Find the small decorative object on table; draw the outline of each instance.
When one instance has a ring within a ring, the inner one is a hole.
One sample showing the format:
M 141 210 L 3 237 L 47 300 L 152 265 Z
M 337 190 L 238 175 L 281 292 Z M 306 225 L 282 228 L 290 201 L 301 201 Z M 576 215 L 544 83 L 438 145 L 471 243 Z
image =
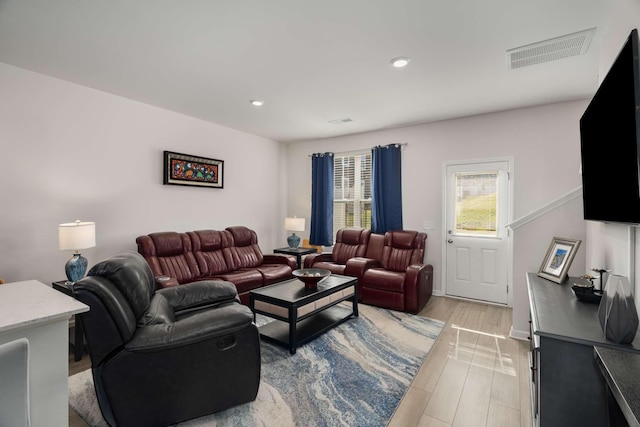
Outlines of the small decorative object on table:
M 610 272 L 611 270 L 599 268 L 593 268 L 590 270 L 599 273 L 599 281 L 600 291 L 603 291 L 605 286 L 604 278 L 604 274 Z
M 639 319 L 635 305 L 630 283 L 627 277 L 618 275 L 610 275 L 597 313 L 599 321 L 603 330 L 606 339 L 621 344 L 629 344 L 634 340 L 639 324 Z
M 583 302 L 599 304 L 601 300 L 602 296 L 602 291 L 594 289 L 594 285 L 593 283 L 594 277 L 589 275 L 585 275 L 578 278 L 572 278 L 574 281 L 572 287 L 574 293 L 578 300 Z
M 543 262 L 538 272 L 539 276 L 557 283 L 562 283 L 566 277 L 570 266 L 580 246 L 581 240 L 574 240 L 563 238 L 553 237 L 552 241 L 546 254 Z
M 313 290 L 317 289 L 318 282 L 327 277 L 332 273 L 328 270 L 324 269 L 312 268 L 302 269 L 294 270 L 292 273 L 296 278 L 304 282 L 306 290 L 307 289 Z
M 83 278 L 86 272 L 88 263 L 87 259 L 81 255 L 80 250 L 94 247 L 96 246 L 95 231 L 95 222 L 84 222 L 77 220 L 72 223 L 59 224 L 59 250 L 74 250 L 73 257 L 65 264 L 65 271 L 69 281 L 75 282 Z
M 301 232 L 305 230 L 305 218 L 290 217 L 286 217 L 285 220 L 285 230 L 294 232 L 287 239 L 287 241 L 289 248 L 297 248 L 300 243 L 300 237 L 295 234 L 295 230 Z

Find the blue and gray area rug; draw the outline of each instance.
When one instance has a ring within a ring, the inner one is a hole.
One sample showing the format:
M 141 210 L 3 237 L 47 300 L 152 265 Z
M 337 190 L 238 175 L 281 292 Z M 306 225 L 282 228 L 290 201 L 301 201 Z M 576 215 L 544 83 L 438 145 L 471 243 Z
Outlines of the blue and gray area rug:
M 262 378 L 256 401 L 215 414 L 179 424 L 180 427 L 207 426 L 217 427 L 292 426 L 345 426 L 352 427 L 386 426 L 443 327 L 443 322 L 409 314 L 360 305 L 360 317 L 348 321 L 298 349 L 294 356 L 286 350 L 262 341 Z M 69 378 L 69 399 L 71 407 L 91 426 L 106 426 L 99 410 L 89 369 Z M 266 322 L 263 317 L 258 323 Z

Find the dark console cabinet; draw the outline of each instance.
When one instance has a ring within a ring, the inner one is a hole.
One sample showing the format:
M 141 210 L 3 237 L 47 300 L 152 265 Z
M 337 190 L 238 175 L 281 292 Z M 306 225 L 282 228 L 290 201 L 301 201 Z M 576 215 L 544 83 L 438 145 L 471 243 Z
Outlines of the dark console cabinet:
M 531 351 L 529 356 L 531 371 L 531 394 L 533 426 L 589 426 L 600 427 L 608 425 L 606 383 L 594 358 L 594 346 L 618 349 L 640 354 L 640 333 L 631 345 L 619 345 L 605 339 L 597 318 L 598 305 L 579 302 L 572 292 L 570 278 L 561 285 L 544 279 L 533 273 L 528 273 L 527 280 L 531 321 Z

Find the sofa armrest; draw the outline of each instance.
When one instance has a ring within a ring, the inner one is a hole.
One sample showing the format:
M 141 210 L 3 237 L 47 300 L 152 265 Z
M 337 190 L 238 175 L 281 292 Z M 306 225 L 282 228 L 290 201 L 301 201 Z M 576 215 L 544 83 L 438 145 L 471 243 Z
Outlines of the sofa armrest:
M 138 328 L 130 341 L 125 344 L 125 349 L 129 351 L 149 352 L 171 348 L 195 343 L 234 333 L 245 328 L 253 322 L 253 314 L 249 308 L 238 303 L 229 303 L 219 307 L 201 310 L 189 316 L 171 323 L 169 328 L 167 324 L 155 324 Z
M 314 254 L 310 254 L 305 257 L 304 262 L 304 267 L 307 268 L 312 268 L 314 263 L 321 262 L 331 262 L 332 260 L 332 253 L 318 253 Z
M 361 257 L 355 257 L 348 260 L 346 264 L 345 271 L 345 275 L 359 278 L 359 280 L 367 269 L 379 267 L 381 265 L 379 261 L 373 259 Z
M 179 286 L 179 283 L 177 279 L 166 275 L 160 275 L 155 277 L 156 288 L 159 289 L 174 287 Z
M 278 264 L 289 265 L 293 270 L 297 269 L 297 261 L 295 257 L 290 255 L 282 254 L 263 254 L 263 264 Z
M 176 287 L 167 288 L 156 291 L 163 295 L 177 314 L 180 311 L 214 305 L 224 302 L 233 301 L 237 301 L 237 288 L 230 282 L 219 280 L 206 280 L 202 281 L 189 283 Z
M 406 310 L 413 313 L 417 313 L 424 305 L 432 293 L 432 286 L 433 266 L 429 264 L 413 264 L 408 267 L 406 271 L 405 282 L 405 306 Z

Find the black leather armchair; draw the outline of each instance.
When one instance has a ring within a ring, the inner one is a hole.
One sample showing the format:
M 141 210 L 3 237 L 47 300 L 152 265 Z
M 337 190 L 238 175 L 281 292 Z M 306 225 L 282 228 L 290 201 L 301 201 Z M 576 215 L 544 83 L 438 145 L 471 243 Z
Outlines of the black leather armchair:
M 260 345 L 258 332 L 249 308 L 239 303 L 235 286 L 225 281 L 203 281 L 157 290 L 152 272 L 143 257 L 136 253 L 125 253 L 113 257 L 94 266 L 85 278 L 74 285 L 74 297 L 90 306 L 90 311 L 80 316 L 92 364 L 92 372 L 99 405 L 105 419 L 111 426 L 165 426 L 220 411 L 255 399 L 260 381 Z

